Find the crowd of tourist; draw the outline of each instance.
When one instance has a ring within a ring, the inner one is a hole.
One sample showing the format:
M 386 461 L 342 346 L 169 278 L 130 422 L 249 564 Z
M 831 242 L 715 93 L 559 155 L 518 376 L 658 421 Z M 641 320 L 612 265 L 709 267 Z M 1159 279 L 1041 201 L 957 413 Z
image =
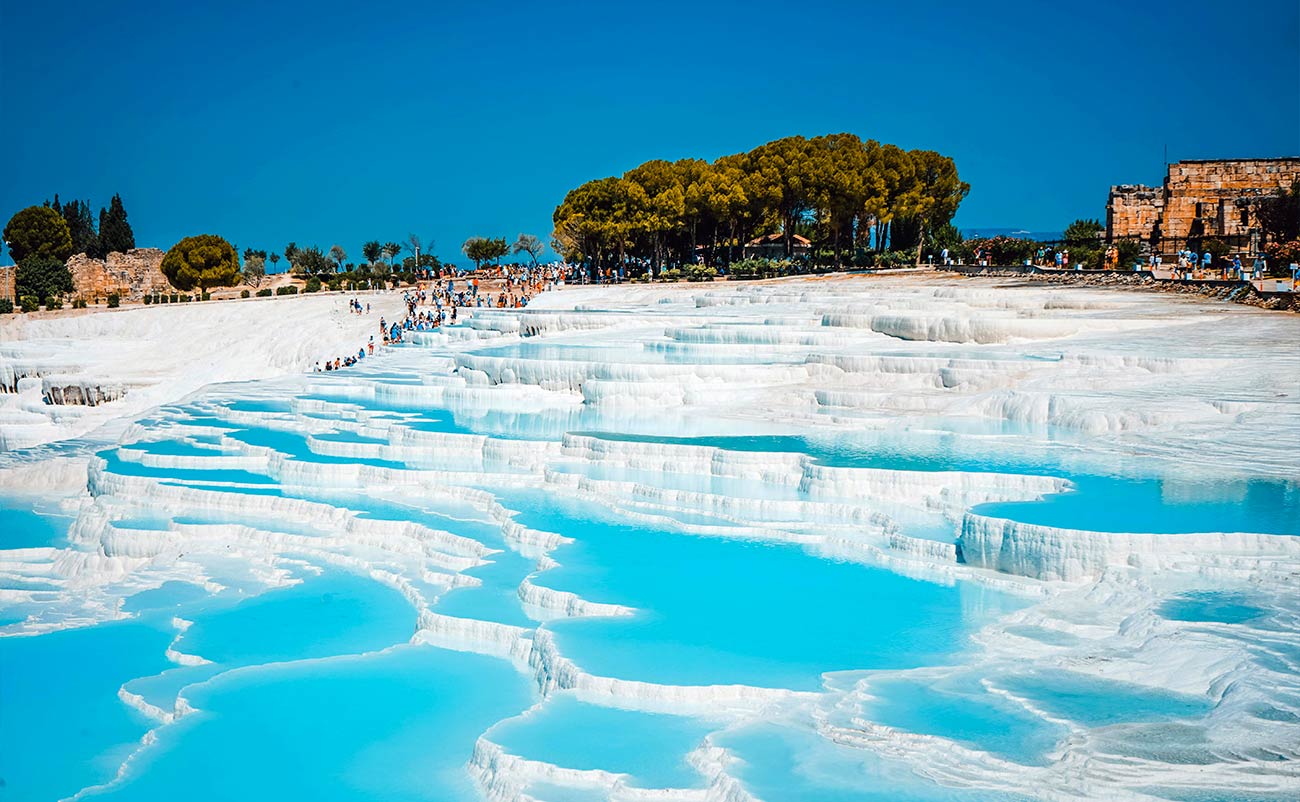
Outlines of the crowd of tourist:
M 459 315 L 458 310 L 468 308 L 522 309 L 539 293 L 562 286 L 573 273 L 568 265 L 504 265 L 489 269 L 496 273 L 495 277 L 485 278 L 475 275 L 460 279 L 450 277 L 434 281 L 426 287 L 422 285 L 402 293 L 407 314 L 404 320 L 385 331 L 385 337 L 399 340 L 402 331 L 426 331 L 457 323 Z M 494 289 L 487 286 L 494 279 L 497 285 Z
M 401 343 L 406 333 L 416 331 L 432 331 L 458 322 L 461 309 L 489 308 L 506 309 L 523 309 L 536 295 L 571 282 L 587 283 L 585 272 L 578 267 L 561 264 L 533 265 L 512 265 L 489 267 L 487 277 L 476 274 L 460 278 L 447 277 L 420 284 L 403 292 L 402 299 L 406 309 L 406 316 L 400 321 L 389 321 L 382 315 L 378 322 L 379 343 L 385 346 Z M 377 339 L 373 337 L 355 353 L 316 363 L 315 372 L 334 371 L 353 366 L 374 353 Z M 370 304 L 352 297 L 348 302 L 348 314 L 366 315 L 371 312 Z

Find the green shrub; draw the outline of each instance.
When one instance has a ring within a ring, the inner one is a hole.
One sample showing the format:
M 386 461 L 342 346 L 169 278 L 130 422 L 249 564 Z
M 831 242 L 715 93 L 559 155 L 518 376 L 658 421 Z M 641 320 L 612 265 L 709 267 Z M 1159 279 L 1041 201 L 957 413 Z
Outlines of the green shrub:
M 774 260 L 763 258 L 749 258 L 733 262 L 728 269 L 729 274 L 737 278 L 745 279 L 764 278 L 789 275 L 797 271 L 797 265 L 791 260 Z
M 55 297 L 45 298 L 44 304 L 47 310 L 57 310 L 62 308 L 64 306 L 60 298 Z
M 895 268 L 911 266 L 915 264 L 915 252 L 910 250 L 899 250 L 889 251 L 883 254 L 878 255 L 876 261 L 876 266 L 887 268 Z
M 167 294 L 160 294 L 157 298 L 157 302 L 165 304 L 170 302 L 170 296 Z
M 188 294 L 182 294 L 180 298 L 182 303 L 188 303 L 192 300 L 192 296 Z
M 250 298 L 250 292 L 247 288 L 241 291 L 240 298 Z
M 39 308 L 39 300 L 36 296 L 28 295 L 23 295 L 20 299 L 20 304 L 21 310 L 25 313 L 36 312 Z
M 693 264 L 682 269 L 690 281 L 712 281 L 717 275 L 717 271 L 715 268 L 698 264 Z
M 179 303 L 180 297 L 178 293 L 170 293 L 170 303 Z
M 73 301 L 72 305 L 74 309 L 86 309 L 88 305 L 86 300 L 83 298 L 78 298 Z
M 144 304 L 148 305 L 152 304 L 153 300 L 153 296 L 149 294 L 145 294 L 142 299 Z
M 14 302 L 10 299 L 6 298 L 4 299 L 0 299 L 0 314 L 11 314 L 14 310 Z
M 341 281 L 335 277 L 328 282 L 328 287 L 330 291 L 335 292 L 339 291 L 341 288 Z
M 209 301 L 211 298 L 210 293 L 204 290 L 201 294 L 201 301 Z
M 107 304 L 108 308 L 118 308 L 120 305 L 120 296 L 116 293 L 112 293 L 107 296 Z
M 1122 270 L 1128 270 L 1132 268 L 1134 264 L 1140 260 L 1141 256 L 1141 244 L 1136 240 L 1123 239 L 1115 243 L 1118 253 L 1118 268 Z
M 270 297 L 273 293 L 272 288 L 264 288 L 257 290 L 256 295 L 258 297 Z
M 294 295 L 298 293 L 298 288 L 294 285 L 281 286 L 275 290 L 275 294 L 278 296 Z
M 307 293 L 313 293 L 321 291 L 322 284 L 319 278 L 312 276 L 306 282 L 304 290 Z

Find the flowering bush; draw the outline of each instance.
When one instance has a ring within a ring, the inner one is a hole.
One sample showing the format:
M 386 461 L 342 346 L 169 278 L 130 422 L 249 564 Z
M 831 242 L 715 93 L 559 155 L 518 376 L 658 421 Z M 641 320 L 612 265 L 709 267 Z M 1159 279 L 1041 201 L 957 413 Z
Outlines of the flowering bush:
M 979 251 L 983 251 L 990 265 L 1002 266 L 1023 264 L 1025 260 L 1033 256 L 1037 248 L 1037 243 L 1031 240 L 1015 238 L 1003 235 L 993 237 L 969 240 L 962 244 L 971 261 L 974 261 L 974 255 Z

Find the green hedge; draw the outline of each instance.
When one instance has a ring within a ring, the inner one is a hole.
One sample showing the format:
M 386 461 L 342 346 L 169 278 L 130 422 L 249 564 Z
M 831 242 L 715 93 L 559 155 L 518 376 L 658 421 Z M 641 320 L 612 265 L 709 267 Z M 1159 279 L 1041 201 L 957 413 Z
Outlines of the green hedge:
M 293 295 L 298 294 L 298 289 L 296 285 L 281 286 L 274 291 L 277 296 Z
M 250 292 L 247 288 L 241 291 L 240 298 L 250 298 Z
M 0 299 L 0 314 L 11 314 L 14 310 L 14 304 L 12 300 L 7 298 L 5 299 Z
M 264 288 L 257 290 L 256 295 L 258 297 L 268 297 L 272 296 L 273 292 L 271 288 Z
M 62 308 L 63 304 L 61 299 L 54 297 L 44 299 L 44 304 L 47 310 L 57 310 Z
M 118 294 L 112 293 L 107 296 L 107 304 L 108 308 L 118 308 L 120 305 L 120 298 Z
M 797 271 L 797 265 L 789 260 L 774 260 L 763 258 L 749 258 L 733 262 L 728 268 L 728 274 L 733 277 L 741 279 L 766 278 L 789 275 Z
M 37 297 L 29 295 L 25 295 L 20 297 L 20 304 L 21 310 L 25 313 L 36 312 L 39 308 L 39 300 Z

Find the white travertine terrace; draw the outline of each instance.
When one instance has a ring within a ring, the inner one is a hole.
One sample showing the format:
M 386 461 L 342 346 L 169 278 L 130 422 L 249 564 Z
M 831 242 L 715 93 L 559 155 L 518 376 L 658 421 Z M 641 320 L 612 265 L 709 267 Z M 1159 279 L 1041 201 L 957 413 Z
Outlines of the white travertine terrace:
M 1024 523 L 972 511 L 980 503 L 1032 500 L 1073 489 L 1059 474 L 935 465 L 835 465 L 806 454 L 687 441 L 724 434 L 828 438 L 847 433 L 931 433 L 943 423 L 970 423 L 943 436 L 986 448 L 1062 454 L 1063 465 L 1134 464 L 1153 475 L 1291 478 L 1300 439 L 1300 318 L 1161 296 L 979 284 L 940 278 L 848 278 L 770 283 L 575 289 L 543 295 L 526 311 L 480 310 L 455 329 L 427 333 L 345 377 L 301 374 L 313 360 L 358 343 L 377 319 L 346 315 L 341 298 L 148 309 L 0 328 L 0 443 L 11 448 L 97 434 L 83 450 L 18 452 L 0 466 L 6 492 L 59 494 L 75 517 L 66 546 L 0 551 L 0 601 L 28 614 L 0 632 L 18 636 L 124 617 L 123 600 L 176 579 L 216 591 L 234 581 L 268 588 L 291 582 L 294 561 L 345 568 L 400 591 L 419 615 L 412 642 L 499 656 L 529 675 L 542 699 L 562 692 L 591 703 L 648 711 L 697 712 L 733 725 L 762 720 L 794 721 L 832 743 L 886 757 L 939 784 L 1054 799 L 1152 799 L 1147 787 L 1241 789 L 1273 794 L 1300 786 L 1300 669 L 1298 628 L 1267 633 L 1278 660 L 1264 665 L 1228 634 L 1159 617 L 1154 608 L 1172 592 L 1204 577 L 1255 589 L 1299 622 L 1300 534 L 1101 532 Z M 528 527 L 498 495 L 539 492 L 667 532 L 797 545 L 813 558 L 865 563 L 941 584 L 976 582 L 1026 598 L 1028 605 L 985 628 L 960 664 L 912 671 L 917 678 L 976 674 L 988 692 L 1046 717 L 1004 680 L 1023 671 L 1063 670 L 1206 698 L 1213 705 L 1200 762 L 1135 755 L 1142 732 L 1064 722 L 1070 731 L 1047 766 L 1026 767 L 953 740 L 886 727 L 860 712 L 886 671 L 832 679 L 818 692 L 737 685 L 680 686 L 595 675 L 561 652 L 550 625 L 564 618 L 639 614 L 615 595 L 596 601 L 547 583 L 571 534 Z M 752 802 L 726 749 L 706 740 L 689 757 L 702 779 L 695 789 L 645 789 L 619 773 L 558 767 L 509 754 L 488 733 L 475 745 L 469 771 L 487 799 L 526 801 L 539 783 L 592 790 L 612 800 Z M 528 626 L 443 614 L 438 603 L 447 592 L 481 583 L 470 571 L 493 561 L 503 548 L 537 566 L 516 588 Z M 349 495 L 449 511 L 494 531 L 496 546 L 415 521 L 385 520 L 348 507 Z M 74 409 L 40 400 L 53 378 L 58 386 L 127 387 L 116 400 Z M 181 697 L 169 709 L 123 690 L 122 699 L 165 727 L 189 709 Z M 241 440 L 241 427 L 301 440 L 307 456 Z M 433 408 L 474 424 L 473 431 L 419 429 L 416 414 Z M 260 388 L 205 385 L 297 372 Z M 260 338 L 207 344 L 235 324 Z M 169 519 L 156 530 L 120 523 L 148 515 Z M 537 344 L 569 349 L 564 357 L 529 355 Z M 167 656 L 182 666 L 205 660 L 172 649 Z M 262 494 L 246 472 L 285 492 Z M 212 523 L 178 523 L 169 518 L 198 514 Z M 190 450 L 155 450 L 157 442 L 186 443 Z M 239 406 L 251 396 L 278 408 Z

